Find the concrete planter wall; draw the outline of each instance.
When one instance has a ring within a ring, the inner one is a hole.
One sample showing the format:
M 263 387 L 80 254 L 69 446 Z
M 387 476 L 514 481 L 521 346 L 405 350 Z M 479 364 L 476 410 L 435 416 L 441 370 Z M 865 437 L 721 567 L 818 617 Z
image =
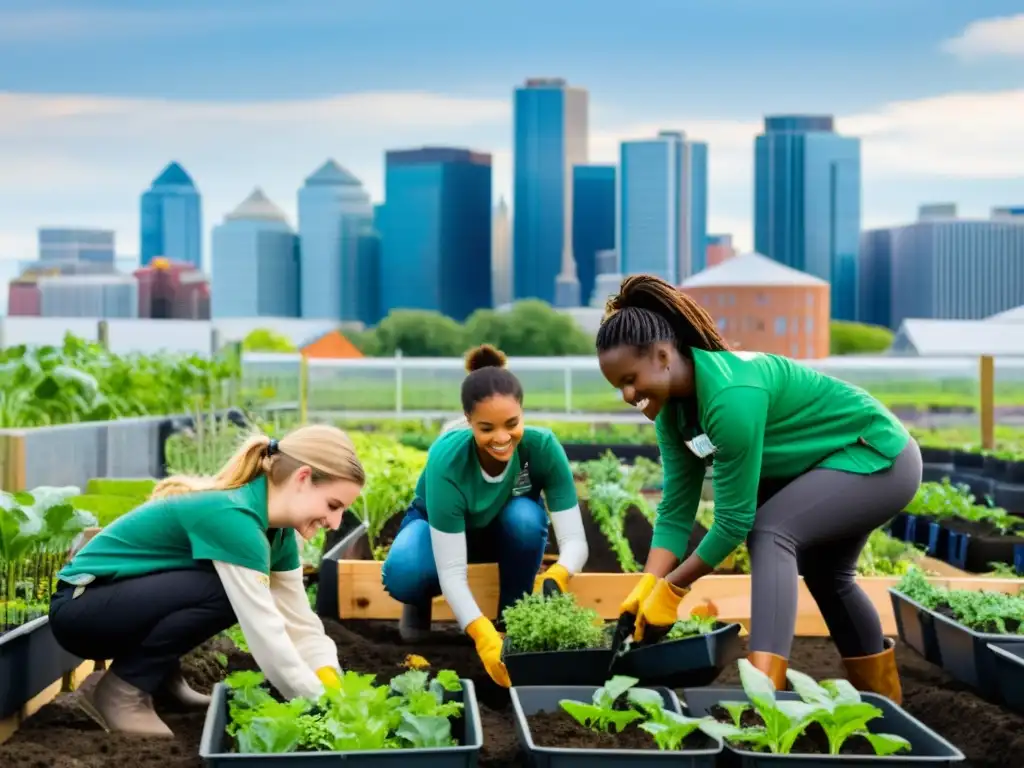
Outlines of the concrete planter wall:
M 42 485 L 61 486 L 71 485 L 84 488 L 90 478 L 115 477 L 125 478 L 160 477 L 164 474 L 163 444 L 173 422 L 184 417 L 157 416 L 24 429 L 0 429 L 0 481 L 4 490 L 28 489 Z

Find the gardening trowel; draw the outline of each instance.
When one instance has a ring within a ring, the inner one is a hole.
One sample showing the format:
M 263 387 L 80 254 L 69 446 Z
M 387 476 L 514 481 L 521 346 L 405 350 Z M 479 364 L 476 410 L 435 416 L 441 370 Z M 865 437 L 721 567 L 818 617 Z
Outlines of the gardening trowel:
M 613 634 L 611 644 L 612 655 L 607 674 L 611 675 L 612 670 L 619 658 L 627 653 L 632 645 L 632 635 L 635 630 L 636 618 L 636 614 L 627 612 L 620 615 L 619 619 Z

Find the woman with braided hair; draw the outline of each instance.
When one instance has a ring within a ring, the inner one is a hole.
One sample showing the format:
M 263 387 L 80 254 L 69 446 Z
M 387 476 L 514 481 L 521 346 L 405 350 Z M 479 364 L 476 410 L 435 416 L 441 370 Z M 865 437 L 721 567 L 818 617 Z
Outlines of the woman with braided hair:
M 855 581 L 856 563 L 870 533 L 895 515 L 912 499 L 922 480 L 921 450 L 898 419 L 866 391 L 778 355 L 729 351 L 711 316 L 688 296 L 656 276 L 638 275 L 625 278 L 618 294 L 609 300 L 596 342 L 602 374 L 624 397 L 654 422 L 664 471 L 664 494 L 657 511 L 650 553 L 640 582 L 621 606 L 622 622 L 633 623 L 633 640 L 650 641 L 672 626 L 680 602 L 695 581 L 708 574 L 745 539 L 750 551 L 752 583 L 749 661 L 783 690 L 796 620 L 798 575 L 802 575 L 824 618 L 854 686 L 902 701 L 892 639 L 884 638 L 877 611 Z M 707 466 L 713 464 L 715 522 L 693 553 L 684 558 Z
M 309 540 L 322 528 L 338 528 L 344 511 L 360 493 L 366 478 L 351 441 L 341 429 L 325 425 L 305 425 L 276 440 L 260 433 L 247 438 L 214 477 L 171 476 L 159 482 L 147 502 L 109 525 L 85 545 L 60 572 L 58 586 L 50 601 L 49 622 L 56 640 L 68 652 L 85 659 L 115 660 L 108 670 L 91 674 L 77 693 L 80 707 L 106 731 L 165 737 L 174 735 L 152 706 L 157 692 L 186 707 L 207 708 L 210 698 L 191 689 L 180 674 L 179 658 L 197 646 L 238 622 L 255 660 L 270 682 L 285 696 L 318 698 L 325 687 L 339 683 L 338 649 L 309 605 L 303 582 L 298 538 Z

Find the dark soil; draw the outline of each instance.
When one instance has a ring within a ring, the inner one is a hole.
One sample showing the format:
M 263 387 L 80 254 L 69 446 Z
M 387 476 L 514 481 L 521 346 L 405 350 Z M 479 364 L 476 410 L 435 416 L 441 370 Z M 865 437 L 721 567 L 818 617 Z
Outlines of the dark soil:
M 197 753 L 205 712 L 177 713 L 160 703 L 160 711 L 177 736 L 171 741 L 107 735 L 74 706 L 72 694 L 65 694 L 30 718 L 8 743 L 0 746 L 0 765 L 4 768 L 107 768 L 125 764 L 137 768 L 201 768 Z M 408 653 L 424 655 L 435 669 L 451 668 L 474 681 L 480 706 L 484 740 L 479 768 L 501 768 L 527 765 L 518 745 L 508 693 L 489 681 L 469 639 L 451 627 L 435 632 L 429 641 L 413 647 L 400 643 L 396 622 L 327 622 L 328 631 L 338 644 L 342 666 L 361 672 L 375 672 L 381 682 L 402 671 L 401 665 Z M 1024 718 L 981 699 L 966 686 L 956 683 L 901 644 L 897 649 L 904 691 L 904 708 L 962 750 L 968 756 L 963 768 L 1001 768 L 1024 765 Z M 193 654 L 184 663 L 185 672 L 196 689 L 207 691 L 229 671 L 255 667 L 251 658 L 217 640 L 216 647 Z M 830 639 L 806 638 L 795 641 L 791 666 L 818 679 L 843 676 L 841 661 Z M 737 669 L 730 665 L 715 684 L 738 685 Z M 228 669 L 207 657 L 214 653 L 224 654 Z
M 974 538 L 1003 539 L 1017 543 L 1024 543 L 1024 522 L 1019 523 L 1006 534 L 992 523 L 986 520 L 966 520 L 959 518 L 946 518 L 941 521 L 941 526 L 958 533 L 968 533 Z
M 540 712 L 527 717 L 531 737 L 537 746 L 558 748 L 640 750 L 657 750 L 657 744 L 652 736 L 631 723 L 621 732 L 596 732 L 584 727 L 562 709 L 552 712 Z M 694 732 L 683 742 L 682 749 L 692 750 L 714 748 L 713 740 L 699 732 Z

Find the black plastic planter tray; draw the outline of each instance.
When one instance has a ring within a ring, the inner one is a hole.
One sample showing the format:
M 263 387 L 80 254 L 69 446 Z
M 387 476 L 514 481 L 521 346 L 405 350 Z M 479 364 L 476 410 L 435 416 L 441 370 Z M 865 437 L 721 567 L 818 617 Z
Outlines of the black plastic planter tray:
M 989 648 L 993 656 L 1003 702 L 1011 709 L 1024 714 L 1024 643 L 990 643 Z
M 609 677 L 608 671 L 612 658 L 611 648 L 539 652 L 513 652 L 507 637 L 503 641 L 502 657 L 513 686 L 543 686 L 548 685 L 571 686 L 602 686 Z
M 635 647 L 629 651 L 616 662 L 613 674 L 626 675 L 638 678 L 641 686 L 660 685 L 676 688 L 705 686 L 713 682 L 726 667 L 741 655 L 740 626 L 737 622 L 721 625 L 711 633 L 678 640 L 666 641 L 651 645 Z
M 453 723 L 453 734 L 461 746 L 444 748 L 373 750 L 341 752 L 313 752 L 270 754 L 241 754 L 229 752 L 231 741 L 225 730 L 229 718 L 227 705 L 228 689 L 222 682 L 215 686 L 200 741 L 199 755 L 210 768 L 221 766 L 232 768 L 297 768 L 313 765 L 329 766 L 343 764 L 348 768 L 375 768 L 379 766 L 409 768 L 475 768 L 483 741 L 482 727 L 473 682 L 462 679 L 463 691 L 452 698 L 462 700 L 465 705 L 463 718 Z
M 933 613 L 895 589 L 890 587 L 889 591 L 899 638 L 929 662 L 938 666 L 942 666 L 942 658 L 936 634 L 934 617 Z
M 861 693 L 862 700 L 883 710 L 883 716 L 869 722 L 869 729 L 876 732 L 895 734 L 908 740 L 911 745 L 911 753 L 883 756 L 797 754 L 783 755 L 760 753 L 734 748 L 726 742 L 719 766 L 726 768 L 827 768 L 834 765 L 846 768 L 902 768 L 952 766 L 965 761 L 965 756 L 960 750 L 888 699 L 877 694 Z M 740 687 L 717 688 L 690 688 L 683 691 L 684 714 L 696 717 L 708 715 L 714 706 L 724 701 L 750 701 Z M 795 692 L 787 691 L 775 694 L 778 700 L 796 701 L 800 698 Z
M 943 552 L 940 545 L 939 551 L 947 556 L 943 557 L 953 566 L 972 573 L 985 573 L 992 569 L 990 563 L 995 562 L 1011 564 L 1014 562 L 1014 549 L 1016 545 L 1024 544 L 1024 538 L 1017 536 L 973 536 L 969 533 L 963 533 L 949 530 L 947 550 Z
M 937 612 L 932 611 L 942 668 L 954 678 L 976 689 L 982 696 L 996 702 L 1000 701 L 999 674 L 993 653 L 989 647 L 990 643 L 1024 645 L 1024 635 L 1003 635 L 979 633 Z
M 632 465 L 639 456 L 654 461 L 660 460 L 660 452 L 657 444 L 614 444 L 580 443 L 562 442 L 568 459 L 575 462 L 580 462 L 600 459 L 606 452 L 610 451 L 622 461 Z
M 941 532 L 945 530 L 935 524 L 929 517 L 917 515 L 907 514 L 904 517 L 899 517 L 893 521 L 893 535 L 909 543 L 926 547 L 929 555 L 935 554 Z
M 14 629 L 0 636 L 0 719 L 6 718 L 20 710 L 26 703 L 82 664 L 84 660 L 67 652 L 59 645 L 54 637 L 47 617 L 43 616 Z
M 350 559 L 354 560 L 371 558 L 370 548 L 366 534 L 367 526 L 359 521 L 354 528 L 346 533 L 323 554 L 318 571 L 318 586 L 316 600 L 316 611 L 319 616 L 334 619 L 339 617 L 339 600 L 338 561 Z M 343 529 L 349 516 L 345 514 L 342 525 Z
M 715 739 L 717 746 L 703 750 L 682 751 L 622 749 L 617 750 L 543 747 L 534 744 L 526 718 L 539 712 L 555 712 L 560 708 L 558 702 L 564 698 L 589 703 L 599 686 L 513 686 L 510 691 L 518 737 L 534 768 L 631 768 L 635 765 L 665 765 L 674 768 L 715 768 L 723 747 L 721 739 Z M 682 715 L 682 709 L 676 696 L 669 688 L 652 688 L 661 695 L 666 708 Z

